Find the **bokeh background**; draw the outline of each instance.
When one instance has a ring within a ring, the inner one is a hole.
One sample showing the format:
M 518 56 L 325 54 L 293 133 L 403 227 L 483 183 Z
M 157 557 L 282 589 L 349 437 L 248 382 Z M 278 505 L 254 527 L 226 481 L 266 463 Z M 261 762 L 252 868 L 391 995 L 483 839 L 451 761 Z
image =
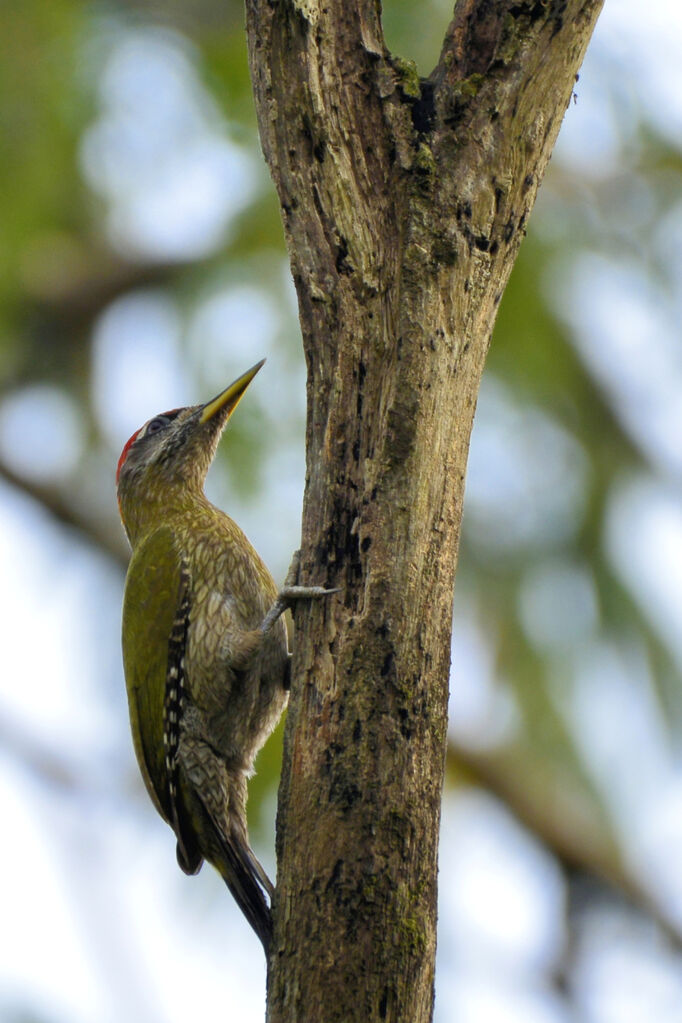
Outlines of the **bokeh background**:
M 143 793 L 130 743 L 119 647 L 120 604 L 127 552 L 116 511 L 113 477 L 118 452 L 129 435 L 156 411 L 208 398 L 263 355 L 268 361 L 228 431 L 209 481 L 209 495 L 239 521 L 280 580 L 298 543 L 304 469 L 305 379 L 295 305 L 274 194 L 259 152 L 247 69 L 241 4 L 227 0 L 84 3 L 75 0 L 30 0 L 2 7 L 0 51 L 0 815 L 0 1021 L 6 1023 L 166 1023 L 219 1018 L 249 1023 L 263 1019 L 264 969 L 259 945 L 210 868 L 191 881 L 176 869 L 173 839 Z M 441 849 L 436 1023 L 681 1023 L 682 1013 L 682 403 L 682 9 L 677 0 L 607 0 L 502 307 L 484 381 L 473 435 L 454 623 L 450 739 Z M 388 44 L 427 74 L 434 64 L 451 8 L 441 0 L 386 0 Z M 270 872 L 281 734 L 276 734 L 260 757 L 249 803 L 254 844 Z

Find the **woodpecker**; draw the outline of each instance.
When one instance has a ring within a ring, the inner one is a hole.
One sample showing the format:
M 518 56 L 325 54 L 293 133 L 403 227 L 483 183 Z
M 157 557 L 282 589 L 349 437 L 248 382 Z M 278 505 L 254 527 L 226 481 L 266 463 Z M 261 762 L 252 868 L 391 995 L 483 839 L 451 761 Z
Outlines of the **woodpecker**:
M 125 443 L 116 473 L 119 512 L 133 551 L 125 584 L 122 627 L 123 658 L 134 747 L 144 783 L 157 810 L 176 834 L 178 863 L 186 874 L 196 874 L 205 859 L 217 869 L 268 953 L 273 885 L 249 845 L 246 817 L 247 782 L 257 754 L 281 716 L 288 699 L 289 653 L 283 611 L 299 599 L 319 597 L 335 591 L 294 585 L 295 563 L 281 592 L 239 526 L 207 500 L 202 488 L 224 427 L 264 359 L 206 404 L 167 411 L 150 419 Z

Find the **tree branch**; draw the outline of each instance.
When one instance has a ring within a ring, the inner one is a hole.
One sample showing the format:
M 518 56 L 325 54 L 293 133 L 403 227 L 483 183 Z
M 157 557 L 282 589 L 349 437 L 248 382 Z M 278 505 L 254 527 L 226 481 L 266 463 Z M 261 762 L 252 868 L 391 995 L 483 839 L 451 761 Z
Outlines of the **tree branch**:
M 262 144 L 278 191 L 297 294 L 308 369 L 307 475 L 303 522 L 303 579 L 341 587 L 341 599 L 296 609 L 297 639 L 278 816 L 279 881 L 274 908 L 275 935 L 270 963 L 268 1017 L 274 1023 L 298 1019 L 427 1021 L 431 1017 L 435 950 L 437 845 L 446 734 L 452 596 L 468 445 L 479 382 L 496 311 L 599 8 L 599 3 L 467 0 L 457 6 L 438 69 L 426 84 L 383 45 L 376 3 L 341 0 L 248 0 L 247 12 L 250 58 Z
M 67 762 L 60 752 L 50 749 L 34 736 L 25 731 L 16 721 L 10 721 L 4 712 L 0 712 L 0 746 L 19 763 L 47 785 L 71 792 L 84 789 L 83 773 Z
M 96 515 L 89 513 L 83 502 L 66 497 L 61 488 L 48 484 L 36 482 L 18 474 L 5 463 L 0 460 L 0 479 L 21 493 L 35 501 L 43 508 L 59 523 L 75 529 L 87 541 L 110 556 L 116 562 L 125 568 L 129 559 L 129 553 L 123 532 L 118 523 L 111 521 L 104 521 Z
M 607 885 L 656 922 L 669 941 L 678 949 L 682 948 L 682 927 L 668 907 L 653 896 L 623 857 L 618 839 L 598 810 L 577 786 L 572 786 L 565 777 L 557 778 L 545 762 L 533 763 L 525 750 L 514 747 L 483 752 L 477 752 L 458 744 L 449 749 L 450 767 L 454 774 L 463 767 L 470 780 L 499 798 L 528 830 L 538 838 L 569 871 L 578 870 L 595 878 Z

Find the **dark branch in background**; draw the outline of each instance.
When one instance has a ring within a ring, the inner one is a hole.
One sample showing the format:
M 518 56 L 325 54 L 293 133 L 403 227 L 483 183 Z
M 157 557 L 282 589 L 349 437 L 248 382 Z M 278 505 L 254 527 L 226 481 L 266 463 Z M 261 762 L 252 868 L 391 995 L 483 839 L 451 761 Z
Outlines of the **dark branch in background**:
M 69 762 L 60 750 L 50 748 L 41 740 L 30 734 L 14 719 L 10 719 L 4 712 L 0 712 L 0 750 L 9 755 L 21 766 L 26 769 L 44 784 L 69 792 L 81 792 L 84 787 L 84 779 L 88 774 Z
M 100 807 L 112 808 L 117 815 L 129 815 L 135 812 L 135 801 L 131 799 L 130 790 L 134 789 L 147 804 L 138 772 L 127 772 L 126 766 L 117 758 L 114 771 L 106 762 L 93 763 L 93 757 L 86 754 L 77 758 L 65 752 L 63 746 L 39 736 L 14 714 L 8 713 L 6 707 L 0 707 L 0 753 L 42 786 L 67 799 L 91 799 Z
M 136 263 L 123 259 L 77 236 L 48 234 L 35 239 L 31 247 L 31 256 L 22 268 L 22 286 L 21 306 L 14 315 L 6 346 L 11 353 L 10 372 L 1 382 L 2 395 L 23 384 L 30 385 L 36 382 L 36 368 L 41 381 L 63 387 L 87 408 L 90 400 L 90 354 L 93 326 L 109 305 L 120 297 L 146 288 L 171 289 L 189 266 L 185 263 Z
M 0 460 L 0 479 L 24 495 L 29 497 L 36 502 L 61 524 L 73 528 L 87 541 L 108 555 L 118 564 L 125 567 L 129 559 L 129 550 L 120 523 L 112 517 L 104 521 L 101 515 L 93 510 L 91 514 L 77 496 L 67 497 L 59 486 L 36 482 L 20 475 Z
M 119 297 L 139 289 L 172 286 L 188 268 L 194 269 L 196 264 L 179 262 L 163 263 L 125 261 L 110 251 L 92 246 L 77 237 L 45 241 L 40 248 L 40 255 L 24 278 L 27 300 L 33 303 L 33 312 L 39 317 L 49 320 L 58 330 L 72 332 L 90 328 L 93 321 L 108 305 Z
M 630 904 L 653 920 L 677 950 L 682 950 L 682 925 L 662 902 L 657 901 L 624 859 L 618 840 L 600 808 L 566 775 L 557 776 L 545 760 L 535 762 L 522 747 L 500 748 L 486 752 L 475 751 L 450 741 L 448 753 L 448 769 L 453 778 L 463 770 L 467 780 L 496 796 L 515 816 L 560 862 L 569 876 L 576 872 L 590 876 L 616 892 Z

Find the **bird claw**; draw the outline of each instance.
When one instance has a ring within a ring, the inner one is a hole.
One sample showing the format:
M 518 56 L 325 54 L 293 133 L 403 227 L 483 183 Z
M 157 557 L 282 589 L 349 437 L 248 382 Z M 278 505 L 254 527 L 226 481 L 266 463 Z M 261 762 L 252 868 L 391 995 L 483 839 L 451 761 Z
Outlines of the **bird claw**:
M 307 599 L 316 599 L 339 592 L 339 588 L 333 588 L 329 589 L 321 586 L 286 585 L 279 591 L 277 600 L 285 602 L 287 607 L 292 607 L 297 601 Z
M 294 552 L 283 586 L 279 591 L 277 599 L 286 601 L 286 606 L 291 607 L 297 601 L 303 599 L 315 599 L 339 592 L 339 588 L 329 589 L 321 586 L 307 585 L 300 585 L 298 581 L 300 573 L 301 561 L 301 553 L 300 549 Z
M 261 630 L 263 634 L 269 631 L 278 619 L 287 609 L 292 608 L 299 600 L 318 599 L 339 592 L 339 588 L 327 588 L 320 586 L 306 586 L 297 584 L 300 570 L 300 551 L 295 551 L 284 585 L 280 590 L 274 603 L 267 613 L 261 626 Z

